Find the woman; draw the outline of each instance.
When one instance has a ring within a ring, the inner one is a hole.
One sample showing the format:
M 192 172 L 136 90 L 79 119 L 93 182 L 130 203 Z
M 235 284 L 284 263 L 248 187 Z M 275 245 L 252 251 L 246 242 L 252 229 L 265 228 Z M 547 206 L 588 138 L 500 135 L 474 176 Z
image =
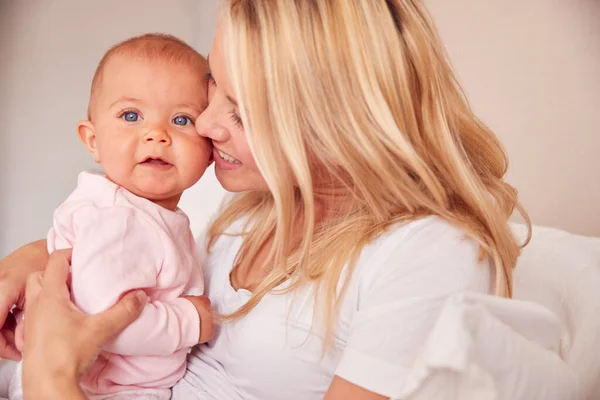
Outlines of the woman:
M 512 288 L 511 271 L 521 250 L 506 223 L 517 204 L 516 191 L 502 180 L 508 162 L 496 138 L 472 113 L 454 77 L 438 37 L 420 0 L 277 1 L 230 0 L 225 4 L 210 56 L 209 108 L 196 121 L 197 131 L 213 143 L 217 177 L 225 189 L 239 193 L 220 213 L 208 231 L 208 256 L 205 263 L 208 293 L 215 310 L 224 317 L 222 326 L 209 345 L 194 349 L 185 378 L 173 389 L 173 398 L 258 399 L 384 399 L 398 393 L 446 298 L 464 290 L 510 297 Z M 67 255 L 59 252 L 47 266 L 51 284 L 34 275 L 27 313 L 24 385 L 34 399 L 53 398 L 57 390 L 77 392 L 76 378 L 103 341 L 136 316 L 138 302 L 129 295 L 103 320 L 113 329 L 99 328 L 98 316 L 83 317 L 69 304 L 64 283 Z M 35 244 L 16 253 L 21 269 L 6 270 L 4 284 L 11 288 L 9 304 L 20 296 L 24 275 L 43 258 Z M 64 344 L 63 359 L 56 361 L 45 345 L 65 338 L 78 338 Z M 45 328 L 57 324 L 74 328 Z

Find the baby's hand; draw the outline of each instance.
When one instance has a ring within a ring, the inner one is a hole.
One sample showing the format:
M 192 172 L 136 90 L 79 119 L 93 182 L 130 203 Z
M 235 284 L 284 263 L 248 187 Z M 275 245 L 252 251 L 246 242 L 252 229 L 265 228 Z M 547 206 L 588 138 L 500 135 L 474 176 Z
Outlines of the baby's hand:
M 198 313 L 200 321 L 200 334 L 198 343 L 203 343 L 211 339 L 214 333 L 212 313 L 211 306 L 211 302 L 207 296 L 185 296 L 181 297 L 191 302 L 195 307 Z

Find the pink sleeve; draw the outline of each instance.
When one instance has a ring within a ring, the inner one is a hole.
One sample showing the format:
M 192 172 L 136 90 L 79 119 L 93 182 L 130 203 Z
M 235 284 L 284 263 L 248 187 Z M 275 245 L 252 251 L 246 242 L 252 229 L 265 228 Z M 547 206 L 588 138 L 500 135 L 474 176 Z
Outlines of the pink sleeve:
M 157 272 L 162 264 L 164 256 L 163 245 L 157 232 L 157 228 L 147 221 L 134 209 L 122 206 L 103 208 L 87 206 L 78 208 L 72 215 L 72 223 L 76 239 L 72 259 L 72 294 L 74 303 L 86 313 L 94 314 L 105 310 L 111 306 L 126 292 L 141 288 L 153 288 L 156 284 Z M 199 316 L 191 302 L 181 298 L 177 298 L 172 301 L 166 302 L 155 301 L 147 304 L 139 318 L 110 343 L 105 346 L 105 350 L 124 355 L 169 355 L 180 349 L 191 347 L 197 343 L 199 338 Z
M 201 268 L 198 264 L 197 266 L 198 267 L 193 270 L 189 285 L 188 284 L 189 289 L 187 290 L 193 290 L 197 292 L 198 293 L 193 295 L 203 295 L 204 293 L 204 287 L 203 276 L 201 272 Z
M 204 295 L 204 279 L 202 269 L 198 257 L 195 257 L 196 262 L 194 263 L 190 279 L 188 284 L 186 287 L 186 294 L 188 295 L 195 296 Z M 196 251 L 195 248 L 194 246 L 194 251 Z

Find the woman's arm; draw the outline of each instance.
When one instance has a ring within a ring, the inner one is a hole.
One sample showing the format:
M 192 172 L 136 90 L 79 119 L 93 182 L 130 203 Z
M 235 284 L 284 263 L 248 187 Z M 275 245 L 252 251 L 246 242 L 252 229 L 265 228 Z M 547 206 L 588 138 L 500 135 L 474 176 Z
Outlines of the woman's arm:
M 77 381 L 63 376 L 49 376 L 44 378 L 44 382 L 36 382 L 35 388 L 26 389 L 24 388 L 26 398 L 38 399 L 42 400 L 49 399 L 62 398 L 74 400 L 88 400 L 78 384 L 72 383 Z
M 337 376 L 335 376 L 323 400 L 386 400 L 388 398 L 372 392 L 353 384 Z
M 93 362 L 102 345 L 113 338 L 135 320 L 141 312 L 146 302 L 146 296 L 143 291 L 130 292 L 121 298 L 113 307 L 102 313 L 93 315 L 85 315 L 71 302 L 67 282 L 69 273 L 71 250 L 63 250 L 52 253 L 44 273 L 38 272 L 32 274 L 28 277 L 26 294 L 27 312 L 25 321 L 25 351 L 23 357 L 23 385 L 24 397 L 39 400 L 63 398 L 76 399 L 86 399 L 78 386 L 78 379 Z
M 43 270 L 48 260 L 48 254 L 46 244 L 46 240 L 40 240 L 21 247 L 0 261 L 0 327 L 0 358 L 4 358 L 14 360 L 20 360 L 21 357 L 14 344 L 14 334 L 15 322 L 11 314 L 11 310 L 14 304 L 21 309 L 23 308 L 25 296 L 24 295 L 27 278 L 31 273 Z

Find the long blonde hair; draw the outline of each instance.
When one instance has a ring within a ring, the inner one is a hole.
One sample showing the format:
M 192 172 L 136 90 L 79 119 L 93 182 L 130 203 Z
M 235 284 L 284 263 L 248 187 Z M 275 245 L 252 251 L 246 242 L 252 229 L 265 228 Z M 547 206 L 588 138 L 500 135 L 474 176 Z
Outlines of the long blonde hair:
M 245 192 L 227 205 L 209 230 L 209 248 L 235 220 L 248 217 L 235 268 L 247 268 L 249 263 L 241 260 L 253 260 L 268 238 L 274 239 L 270 259 L 275 265 L 246 304 L 229 317 L 236 318 L 249 313 L 266 294 L 288 280 L 290 290 L 307 283 L 315 285 L 316 300 L 323 303 L 326 332 L 330 334 L 337 309 L 357 257 L 364 246 L 393 225 L 434 214 L 461 228 L 481 245 L 482 256 L 490 257 L 495 268 L 495 292 L 508 298 L 512 292 L 512 273 L 521 249 L 507 223 L 516 206 L 528 222 L 528 217 L 518 204 L 516 190 L 502 180 L 508 165 L 507 158 L 496 136 L 474 115 L 455 77 L 437 33 L 423 5 L 417 0 L 354 0 L 332 1 L 306 0 L 229 0 L 224 6 L 222 21 L 228 70 L 252 152 L 271 192 Z M 315 190 L 324 175 L 351 193 L 357 205 L 347 216 L 315 224 Z M 301 243 L 291 243 L 292 230 L 301 228 Z M 303 225 L 297 228 L 299 214 Z

